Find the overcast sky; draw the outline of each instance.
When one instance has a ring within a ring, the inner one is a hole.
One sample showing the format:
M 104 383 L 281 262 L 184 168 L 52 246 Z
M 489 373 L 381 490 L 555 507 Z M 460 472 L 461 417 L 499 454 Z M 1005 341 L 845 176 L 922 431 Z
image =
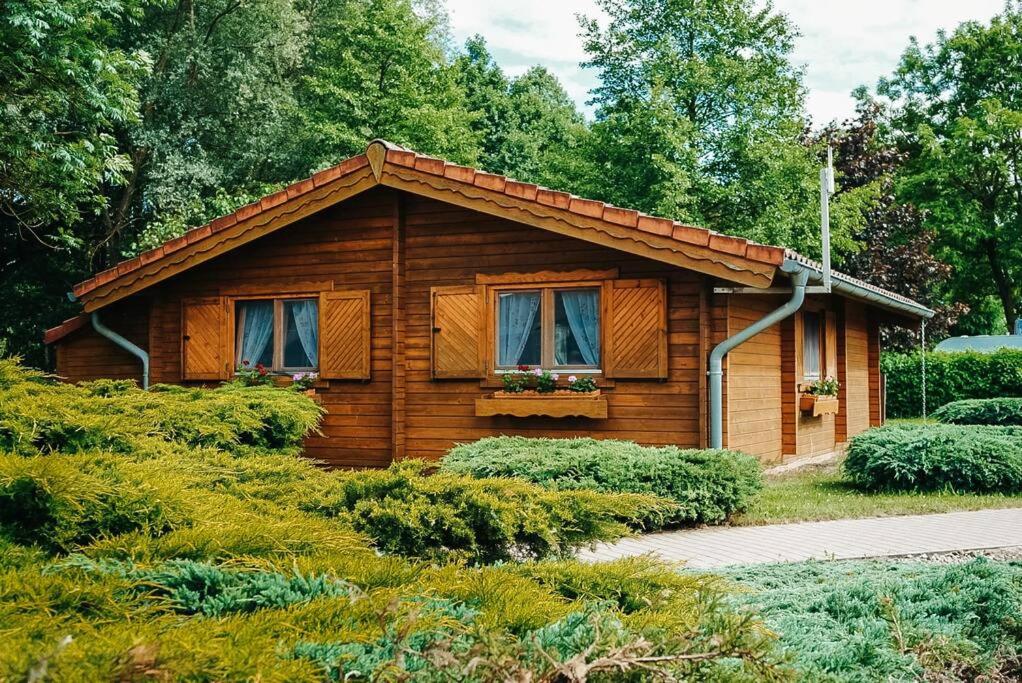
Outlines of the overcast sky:
M 809 112 L 816 127 L 852 115 L 854 106 L 849 93 L 859 85 L 874 86 L 878 78 L 892 72 L 911 35 L 929 43 L 940 28 L 951 29 L 962 21 L 972 19 L 985 21 L 1002 9 L 1004 0 L 775 0 L 775 8 L 786 13 L 801 32 L 794 57 L 796 63 L 805 65 Z M 534 64 L 544 65 L 556 74 L 570 95 L 583 107 L 595 79 L 593 73 L 578 66 L 584 55 L 578 35 L 576 14 L 596 15 L 595 0 L 447 0 L 455 39 L 460 43 L 477 32 L 485 37 L 497 61 L 508 74 L 515 76 Z

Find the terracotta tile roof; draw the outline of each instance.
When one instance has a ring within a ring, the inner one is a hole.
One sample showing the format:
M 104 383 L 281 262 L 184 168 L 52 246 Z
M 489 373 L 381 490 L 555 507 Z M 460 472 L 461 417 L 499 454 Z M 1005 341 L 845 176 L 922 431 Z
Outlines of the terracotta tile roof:
M 382 145 L 386 151 L 385 162 L 468 184 L 515 198 L 569 211 L 579 215 L 701 246 L 732 255 L 771 265 L 780 265 L 784 257 L 784 249 L 720 234 L 701 228 L 580 197 L 472 168 L 446 162 L 442 159 L 420 154 L 386 141 L 373 141 Z M 186 246 L 209 238 L 215 233 L 253 217 L 367 165 L 367 159 L 364 153 L 288 186 L 209 223 L 192 229 L 184 234 L 134 258 L 120 263 L 73 287 L 74 294 L 80 297 L 116 278 L 165 257 Z
M 44 344 L 50 344 L 87 325 L 90 317 L 86 314 L 81 314 L 65 320 L 63 323 L 45 331 L 43 338 Z
M 364 153 L 346 160 L 206 224 L 192 229 L 154 249 L 122 262 L 74 286 L 74 295 L 81 297 L 109 282 L 166 257 L 187 246 L 215 238 L 215 233 L 235 225 L 370 165 L 378 182 L 384 166 L 402 167 L 504 195 L 511 198 L 567 211 L 583 217 L 709 249 L 723 255 L 772 266 L 780 266 L 787 257 L 811 265 L 810 260 L 784 248 L 761 244 L 690 225 L 523 182 L 417 153 L 384 140 L 374 140 Z M 907 299 L 860 281 L 864 287 L 898 300 Z

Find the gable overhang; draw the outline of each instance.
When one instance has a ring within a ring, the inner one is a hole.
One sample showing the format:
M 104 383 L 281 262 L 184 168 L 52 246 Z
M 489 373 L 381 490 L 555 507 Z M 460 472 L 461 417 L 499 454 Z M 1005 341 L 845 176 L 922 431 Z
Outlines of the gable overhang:
M 784 250 L 620 208 L 427 157 L 382 141 L 373 141 L 365 152 L 209 223 L 101 273 L 73 288 L 86 313 L 98 310 L 375 187 L 382 186 L 460 206 L 527 225 L 756 288 L 768 288 L 784 258 Z

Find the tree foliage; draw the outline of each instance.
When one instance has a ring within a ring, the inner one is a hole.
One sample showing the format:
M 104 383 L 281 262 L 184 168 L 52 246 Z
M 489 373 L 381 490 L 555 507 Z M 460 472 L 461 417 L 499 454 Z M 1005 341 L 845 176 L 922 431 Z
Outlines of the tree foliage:
M 784 15 L 747 0 L 634 0 L 627 2 L 604 0 L 599 5 L 611 18 L 605 28 L 594 18 L 583 19 L 582 30 L 590 68 L 596 69 L 600 79 L 591 100 L 597 107 L 591 150 L 591 193 L 612 202 L 777 244 L 818 252 L 814 213 L 817 161 L 801 139 L 806 125 L 802 73 L 789 60 L 797 31 Z
M 942 255 L 955 267 L 953 297 L 974 304 L 977 311 L 988 310 L 983 301 L 992 296 L 999 301 L 1008 329 L 1012 329 L 1022 310 L 1022 171 L 1022 81 L 1022 3 L 1011 1 L 988 25 L 967 21 L 951 33 L 941 32 L 933 44 L 923 46 L 912 40 L 892 78 L 882 81 L 878 90 L 895 104 L 890 123 L 909 158 L 899 178 L 899 194 L 927 211 L 927 225 L 934 229 Z
M 938 314 L 927 323 L 930 339 L 946 337 L 965 307 L 960 304 L 945 304 L 944 299 L 952 273 L 951 267 L 933 255 L 935 232 L 924 225 L 925 213 L 914 204 L 897 200 L 895 189 L 896 177 L 908 155 L 887 139 L 879 127 L 884 113 L 881 104 L 860 92 L 856 118 L 846 121 L 842 126 L 830 125 L 818 135 L 820 141 L 832 145 L 838 184 L 832 207 L 853 230 L 852 237 L 859 247 L 843 255 L 840 267 L 849 274 L 932 307 Z M 898 328 L 886 331 L 886 346 L 907 349 L 918 344 L 918 330 Z

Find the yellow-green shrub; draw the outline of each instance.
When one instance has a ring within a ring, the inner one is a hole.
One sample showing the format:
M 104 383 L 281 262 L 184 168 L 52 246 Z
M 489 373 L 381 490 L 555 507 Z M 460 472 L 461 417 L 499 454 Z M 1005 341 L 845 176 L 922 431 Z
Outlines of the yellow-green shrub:
M 603 656 L 663 656 L 700 651 L 706 658 L 666 660 L 656 666 L 677 677 L 768 681 L 787 675 L 780 654 L 751 618 L 728 613 L 710 588 L 690 593 L 653 575 L 631 582 L 617 569 L 601 580 L 598 569 L 566 561 L 533 569 L 527 564 L 470 567 L 449 560 L 554 553 L 584 540 L 613 535 L 631 515 L 656 515 L 667 502 L 648 497 L 548 491 L 524 482 L 476 480 L 455 475 L 432 478 L 414 464 L 374 473 L 330 472 L 271 447 L 274 439 L 247 417 L 235 420 L 226 408 L 202 425 L 204 408 L 249 398 L 280 416 L 305 399 L 287 391 L 175 390 L 145 394 L 123 383 L 105 382 L 76 387 L 48 384 L 43 377 L 0 364 L 0 462 L 0 514 L 6 515 L 0 530 L 0 680 L 228 680 L 297 681 L 407 679 L 501 680 L 512 674 L 534 680 L 555 679 L 560 668 L 590 665 Z M 48 409 L 54 412 L 65 452 L 34 430 L 32 419 Z M 429 550 L 435 539 L 449 533 L 447 526 L 465 531 L 446 553 Z M 382 554 L 374 544 L 393 552 L 429 555 L 429 561 Z M 467 527 L 455 527 L 462 512 L 471 513 Z M 277 421 L 288 435 L 300 423 Z M 385 521 L 400 520 L 400 535 Z M 155 419 L 161 410 L 178 416 Z

